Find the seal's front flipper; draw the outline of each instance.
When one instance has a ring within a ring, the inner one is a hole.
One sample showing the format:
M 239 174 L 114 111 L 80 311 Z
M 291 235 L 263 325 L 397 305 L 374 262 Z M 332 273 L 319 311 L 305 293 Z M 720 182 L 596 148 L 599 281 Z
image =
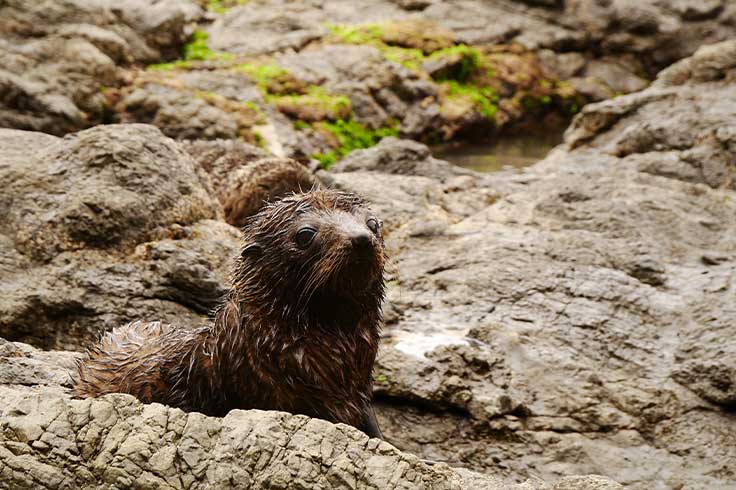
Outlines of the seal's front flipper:
M 378 425 L 375 415 L 375 411 L 372 405 L 367 408 L 365 415 L 364 413 L 362 426 L 360 427 L 362 431 L 366 433 L 369 437 L 373 437 L 378 438 L 383 440 L 384 437 Z

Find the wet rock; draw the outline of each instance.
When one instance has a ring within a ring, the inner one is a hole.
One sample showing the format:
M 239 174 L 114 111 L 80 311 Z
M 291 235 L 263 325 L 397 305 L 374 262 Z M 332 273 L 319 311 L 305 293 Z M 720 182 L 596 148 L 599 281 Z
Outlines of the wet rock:
M 432 22 L 416 17 L 393 21 L 386 23 L 382 29 L 381 39 L 387 44 L 409 48 L 418 49 L 422 51 L 426 54 L 432 53 L 441 49 L 453 46 L 455 41 L 453 32 Z
M 256 146 L 235 140 L 217 140 L 211 141 L 196 140 L 192 141 L 184 141 L 180 144 L 210 176 L 215 186 L 227 180 L 230 174 L 242 166 L 268 156 L 264 150 Z
M 262 115 L 253 100 L 261 100 L 260 94 L 244 75 L 230 72 L 205 74 L 174 73 L 161 73 L 142 74 L 131 86 L 121 91 L 116 109 L 120 122 L 140 122 L 154 125 L 169 137 L 180 139 L 232 139 L 241 138 L 252 143 L 257 141 L 253 128 L 261 121 Z
M 432 157 L 429 149 L 426 145 L 410 140 L 402 140 L 388 137 L 384 139 L 377 145 L 369 149 L 355 151 L 339 162 L 333 168 L 333 172 L 374 171 L 390 174 L 423 176 L 443 180 L 450 177 L 461 175 L 474 175 L 474 172 L 457 167 Z
M 352 154 L 330 177 L 340 187 L 366 193 L 391 225 L 387 242 L 392 260 L 387 298 L 391 321 L 377 362 L 376 389 L 382 403 L 378 417 L 390 442 L 430 458 L 498 471 L 518 479 L 533 472 L 548 480 L 564 475 L 594 473 L 606 475 L 633 489 L 713 488 L 734 483 L 734 394 L 733 345 L 735 312 L 732 305 L 736 247 L 736 201 L 732 179 L 736 147 L 730 143 L 734 116 L 732 41 L 706 47 L 661 74 L 649 89 L 584 108 L 566 135 L 564 145 L 521 175 L 462 176 L 467 182 L 448 192 L 440 177 L 416 163 L 396 163 L 376 149 Z M 473 208 L 458 205 L 474 184 L 495 189 L 495 201 Z M 420 148 L 409 149 L 388 139 L 397 162 L 425 159 Z M 576 477 L 563 483 L 575 489 Z
M 277 0 L 269 3 L 250 2 L 240 7 L 232 9 L 225 15 L 216 21 L 208 30 L 213 48 L 230 52 L 251 55 L 271 53 L 288 50 L 299 50 L 310 42 L 319 39 L 329 33 L 324 24 L 357 23 L 372 22 L 397 18 L 403 13 L 399 7 L 387 1 L 365 3 L 359 2 L 322 1 L 313 3 L 297 3 L 286 0 Z
M 194 163 L 190 156 L 155 128 L 142 125 L 116 125 L 93 128 L 62 139 L 38 133 L 9 130 L 1 131 L 0 178 L 3 188 L 0 233 L 0 269 L 3 273 L 0 333 L 7 340 L 22 340 L 47 348 L 79 348 L 104 329 L 144 316 L 196 325 L 204 320 L 226 290 L 231 257 L 236 253 L 239 239 L 237 230 L 219 221 L 222 211 L 204 169 Z
M 733 79 L 736 55 L 736 45 L 732 40 L 720 44 L 703 48 L 690 58 L 663 71 L 650 89 L 603 103 L 587 106 L 573 123 L 566 134 L 566 145 L 575 147 L 585 140 L 591 146 L 621 158 L 621 165 L 634 167 L 641 171 L 691 182 L 699 182 L 714 187 L 734 187 L 732 176 L 733 168 L 733 142 L 736 131 L 730 122 L 734 117 L 736 108 L 728 102 L 732 90 L 729 84 L 720 81 Z
M 604 83 L 615 93 L 630 93 L 645 89 L 649 82 L 631 72 L 621 65 L 615 62 L 600 60 L 592 60 L 587 66 L 584 72 L 586 76 L 598 79 Z
M 0 340 L 0 448 L 0 469 L 4 482 L 12 482 L 13 488 L 33 488 L 58 480 L 57 488 L 76 488 L 93 482 L 106 488 L 130 480 L 130 488 L 144 488 L 148 485 L 180 487 L 182 480 L 192 489 L 224 484 L 236 488 L 264 488 L 280 484 L 287 478 L 305 488 L 335 486 L 383 488 L 390 483 L 398 488 L 426 487 L 455 489 L 546 490 L 552 488 L 537 478 L 519 485 L 511 484 L 499 478 L 441 464 L 428 466 L 411 454 L 403 453 L 386 443 L 366 436 L 352 427 L 285 413 L 234 410 L 224 418 L 213 418 L 166 407 L 159 404 L 142 405 L 129 395 L 110 395 L 97 399 L 69 400 L 69 374 L 80 354 L 68 352 L 44 352 L 24 344 Z M 561 479 L 554 488 L 565 489 L 619 489 L 619 485 L 602 477 L 589 476 Z M 269 459 L 274 462 L 262 466 L 262 454 L 276 454 L 280 456 Z M 175 463 L 174 452 L 189 463 L 183 467 Z
M 324 86 L 331 93 L 344 94 L 349 97 L 357 120 L 373 128 L 388 125 L 390 117 L 374 93 L 387 88 L 409 102 L 413 100 L 410 89 L 403 89 L 404 82 L 417 78 L 406 70 L 386 60 L 376 48 L 369 46 L 329 45 L 313 50 L 306 50 L 296 54 L 290 54 L 277 58 L 277 62 L 307 84 Z
M 130 122 L 137 121 L 158 126 L 166 136 L 187 139 L 197 138 L 206 139 L 235 139 L 238 134 L 238 125 L 234 118 L 225 111 L 209 104 L 203 99 L 165 87 L 149 85 L 133 92 L 122 101 L 122 113 L 121 122 Z

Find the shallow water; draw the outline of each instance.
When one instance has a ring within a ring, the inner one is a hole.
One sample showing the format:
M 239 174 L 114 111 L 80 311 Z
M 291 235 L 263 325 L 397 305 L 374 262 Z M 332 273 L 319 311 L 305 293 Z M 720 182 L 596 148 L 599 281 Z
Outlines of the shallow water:
M 456 146 L 441 147 L 433 150 L 436 157 L 445 160 L 462 167 L 482 172 L 492 172 L 511 169 L 520 169 L 531 165 L 544 158 L 550 150 L 562 142 L 564 127 L 560 129 L 554 129 L 538 134 L 524 134 L 505 136 L 500 136 L 494 141 L 487 143 L 476 143 Z

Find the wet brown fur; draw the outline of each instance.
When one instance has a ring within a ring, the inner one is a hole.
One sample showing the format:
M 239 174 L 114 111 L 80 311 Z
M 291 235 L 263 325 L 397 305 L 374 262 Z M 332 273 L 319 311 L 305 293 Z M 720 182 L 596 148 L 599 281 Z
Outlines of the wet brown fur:
M 281 410 L 346 423 L 366 430 L 366 420 L 371 418 L 371 373 L 377 350 L 381 320 L 380 307 L 384 292 L 383 271 L 385 259 L 382 236 L 365 227 L 370 214 L 361 199 L 351 194 L 322 190 L 290 196 L 264 208 L 245 224 L 242 253 L 235 266 L 232 289 L 209 326 L 187 329 L 164 324 L 135 322 L 106 334 L 79 364 L 75 382 L 75 395 L 86 397 L 116 392 L 130 393 L 144 402 L 159 402 L 186 410 L 221 416 L 236 407 Z M 300 250 L 293 239 L 300 223 L 314 224 L 319 229 L 310 250 Z M 370 231 L 370 251 L 357 254 L 350 237 Z

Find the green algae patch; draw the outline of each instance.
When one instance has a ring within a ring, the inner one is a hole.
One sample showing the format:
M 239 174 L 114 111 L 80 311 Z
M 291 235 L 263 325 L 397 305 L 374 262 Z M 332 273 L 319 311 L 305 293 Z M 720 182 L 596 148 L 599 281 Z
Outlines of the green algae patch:
M 322 167 L 326 169 L 331 166 L 341 158 L 354 150 L 372 147 L 385 137 L 394 136 L 399 136 L 398 122 L 393 122 L 389 125 L 376 129 L 370 129 L 363 125 L 352 119 L 346 120 L 339 120 L 332 122 L 322 122 L 314 125 L 314 129 L 321 132 L 327 132 L 336 140 L 337 148 L 333 150 L 323 153 L 314 154 L 313 157 L 317 159 Z
M 170 71 L 178 69 L 189 69 L 195 65 L 190 61 L 182 60 L 177 60 L 172 62 L 171 62 L 148 65 L 147 69 L 153 70 L 164 71 Z
M 377 23 L 372 23 L 356 25 L 346 25 L 326 24 L 330 34 L 328 41 L 346 44 L 367 45 L 376 47 L 383 55 L 387 59 L 415 71 L 420 70 L 428 55 L 435 52 L 454 48 L 454 37 L 453 33 L 432 22 L 415 19 L 410 20 L 406 19 Z
M 327 120 L 335 121 L 349 117 L 352 112 L 352 106 L 350 100 L 347 96 L 330 94 L 321 86 L 310 86 L 305 94 L 273 95 L 267 97 L 267 101 L 275 106 L 282 113 L 301 121 L 312 122 Z
M 487 86 L 480 86 L 463 84 L 455 80 L 448 80 L 439 83 L 443 88 L 447 101 L 456 105 L 471 108 L 489 120 L 493 120 L 498 109 L 496 104 L 498 97 L 492 88 Z
M 418 49 L 406 48 L 391 46 L 386 46 L 382 51 L 384 57 L 390 61 L 397 63 L 411 70 L 416 71 L 420 70 L 424 61 L 426 60 L 426 57 L 422 51 Z
M 449 48 L 454 45 L 454 34 L 450 31 L 433 22 L 420 19 L 401 19 L 378 23 L 370 23 L 354 25 L 330 24 L 326 25 L 331 35 L 331 40 L 342 43 L 350 44 L 371 45 L 383 51 L 388 47 L 396 47 L 420 51 L 424 56 L 441 49 Z
M 149 65 L 147 69 L 162 71 L 169 71 L 179 69 L 190 69 L 196 66 L 196 62 L 205 61 L 231 61 L 234 57 L 231 53 L 215 51 L 209 48 L 208 43 L 209 36 L 207 32 L 198 30 L 193 32 L 192 36 L 188 42 L 183 47 L 182 59 L 169 62 Z
M 208 47 L 208 42 L 209 36 L 207 32 L 198 30 L 192 34 L 191 40 L 184 45 L 184 60 L 189 61 L 205 61 L 214 60 L 229 61 L 233 59 L 233 55 L 229 53 L 214 51 Z
M 286 69 L 276 64 L 270 63 L 252 63 L 245 63 L 234 66 L 233 69 L 244 74 L 254 81 L 265 97 L 275 95 L 282 95 L 305 94 L 307 90 L 306 84 L 297 78 Z
M 439 50 L 431 54 L 428 59 L 430 61 L 440 62 L 444 66 L 432 74 L 432 78 L 439 81 L 446 80 L 455 80 L 459 82 L 466 82 L 480 68 L 484 67 L 485 60 L 481 52 L 477 49 L 464 44 L 460 44 L 452 47 Z
M 327 24 L 326 26 L 332 36 L 333 40 L 346 44 L 375 45 L 382 43 L 381 38 L 383 31 L 380 24 L 343 25 L 337 24 Z

